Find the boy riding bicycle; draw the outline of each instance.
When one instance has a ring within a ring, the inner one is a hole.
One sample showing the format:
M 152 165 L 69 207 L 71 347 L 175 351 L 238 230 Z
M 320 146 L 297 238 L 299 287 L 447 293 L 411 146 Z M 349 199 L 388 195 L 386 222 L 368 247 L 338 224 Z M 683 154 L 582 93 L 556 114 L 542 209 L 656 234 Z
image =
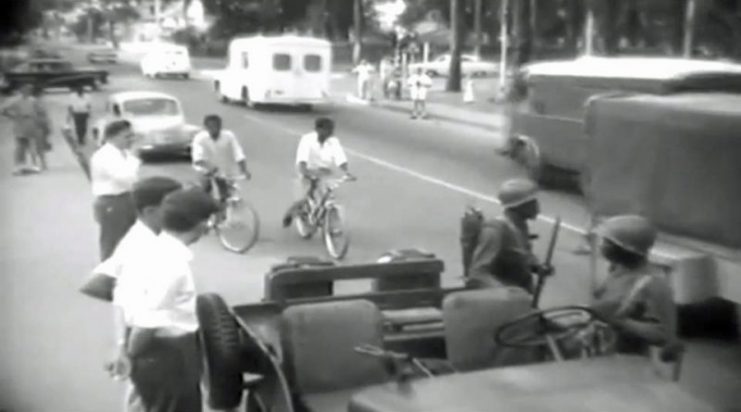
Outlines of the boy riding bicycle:
M 230 180 L 243 176 L 249 180 L 251 175 L 247 167 L 245 155 L 234 134 L 230 131 L 222 129 L 222 120 L 219 115 L 211 114 L 204 118 L 204 130 L 196 134 L 192 143 L 191 154 L 193 167 L 202 174 L 202 185 L 207 192 L 212 192 L 212 181 L 216 184 L 219 194 L 219 199 L 222 206 L 231 195 Z
M 316 198 L 316 195 L 322 193 L 326 178 L 331 177 L 333 168 L 338 168 L 344 173 L 346 177 L 355 180 L 349 172 L 347 159 L 339 140 L 334 135 L 335 122 L 328 118 L 318 118 L 315 122 L 315 131 L 302 136 L 298 146 L 295 162 L 299 176 L 296 181 L 295 195 L 296 200 L 287 211 L 283 219 L 284 228 L 290 226 L 294 216 L 308 199 Z

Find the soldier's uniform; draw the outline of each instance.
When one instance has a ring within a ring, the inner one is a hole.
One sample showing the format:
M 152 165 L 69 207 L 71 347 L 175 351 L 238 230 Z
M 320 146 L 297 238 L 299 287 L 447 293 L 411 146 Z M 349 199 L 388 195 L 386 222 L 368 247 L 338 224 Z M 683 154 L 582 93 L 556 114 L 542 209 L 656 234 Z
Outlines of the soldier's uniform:
M 603 283 L 595 292 L 595 302 L 592 306 L 599 312 L 613 320 L 612 325 L 617 331 L 616 351 L 626 353 L 646 353 L 651 342 L 646 337 L 631 332 L 622 326 L 627 322 L 639 323 L 649 327 L 654 326 L 665 334 L 666 339 L 663 344 L 672 343 L 676 335 L 676 310 L 672 297 L 671 289 L 665 276 L 659 269 L 649 265 L 647 259 L 643 263 L 631 268 L 622 265 L 612 259 L 610 263 L 609 275 Z M 605 241 L 610 242 L 624 253 L 632 254 L 640 259 L 648 256 L 656 238 L 656 231 L 647 220 L 639 216 L 624 215 L 609 218 L 598 228 L 597 233 Z
M 473 256 L 467 279 L 468 286 L 479 287 L 516 286 L 532 293 L 534 285 L 533 270 L 538 264 L 538 260 L 532 252 L 531 237 L 527 221 L 509 210 L 533 201 L 537 201 L 537 187 L 532 181 L 516 179 L 504 183 L 498 195 L 500 201 L 505 210 L 502 216 L 487 221 L 483 224 Z

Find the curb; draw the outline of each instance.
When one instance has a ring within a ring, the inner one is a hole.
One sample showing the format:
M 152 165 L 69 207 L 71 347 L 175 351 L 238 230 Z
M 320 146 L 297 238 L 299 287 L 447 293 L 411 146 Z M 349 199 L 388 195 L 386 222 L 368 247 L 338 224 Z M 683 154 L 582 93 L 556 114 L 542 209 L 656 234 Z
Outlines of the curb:
M 496 125 L 482 123 L 474 121 L 462 119 L 458 117 L 447 115 L 436 110 L 432 111 L 428 110 L 428 114 L 430 118 L 442 120 L 449 122 L 461 124 L 482 129 L 493 132 L 501 132 L 505 127 Z M 410 109 L 399 105 L 376 101 L 376 102 L 370 104 L 370 106 L 378 109 L 407 114 L 411 113 Z

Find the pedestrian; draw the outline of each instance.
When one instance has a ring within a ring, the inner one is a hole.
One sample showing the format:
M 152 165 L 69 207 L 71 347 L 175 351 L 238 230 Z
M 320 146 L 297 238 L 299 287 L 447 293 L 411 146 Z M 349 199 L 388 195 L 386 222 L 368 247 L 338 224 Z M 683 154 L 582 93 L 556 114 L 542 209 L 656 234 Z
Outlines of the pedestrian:
M 412 120 L 418 117 L 425 118 L 427 117 L 426 102 L 428 90 L 432 85 L 432 79 L 426 74 L 422 68 L 418 68 L 415 74 L 413 74 L 408 78 L 407 83 L 410 89 L 410 95 L 413 102 L 413 107 L 411 116 Z
M 131 409 L 152 412 L 202 412 L 202 401 L 200 389 L 201 377 L 201 358 L 197 336 L 199 326 L 196 314 L 196 290 L 191 265 L 193 254 L 189 246 L 198 241 L 208 227 L 208 221 L 218 208 L 215 200 L 198 188 L 176 190 L 165 197 L 160 208 L 162 231 L 152 242 L 149 252 L 119 275 L 114 296 L 121 308 L 125 329 L 123 344 L 125 351 L 119 350 L 119 356 L 110 369 L 114 377 L 124 377 L 130 368 L 128 376 L 132 385 L 127 401 Z
M 124 119 L 122 111 L 118 103 L 112 103 L 111 112 L 106 114 L 101 118 L 96 121 L 92 131 L 92 137 L 94 141 L 96 146 L 99 147 L 104 144 L 104 134 L 107 125 L 113 122 Z
M 360 99 L 367 100 L 369 97 L 369 92 L 371 77 L 372 71 L 373 73 L 373 68 L 366 60 L 362 60 L 359 65 L 354 68 L 352 72 L 357 75 L 357 94 Z
M 35 134 L 38 132 L 38 123 L 39 115 L 36 100 L 33 96 L 33 84 L 25 84 L 20 87 L 19 94 L 9 99 L 0 109 L 0 114 L 11 119 L 13 126 L 13 130 L 15 146 L 14 155 L 14 175 L 20 175 L 30 173 L 38 173 L 40 170 L 36 167 L 27 165 L 27 161 L 30 157 Z
M 379 64 L 380 79 L 382 90 L 383 96 L 388 99 L 390 97 L 389 88 L 389 84 L 392 78 L 394 67 L 391 58 L 388 56 L 384 56 L 381 60 Z
M 530 293 L 534 292 L 534 282 L 533 273 L 543 276 L 552 273 L 552 268 L 541 265 L 532 251 L 531 237 L 527 221 L 536 219 L 540 211 L 537 195 L 538 188 L 535 183 L 526 179 L 514 179 L 502 183 L 498 196 L 504 211 L 502 216 L 483 222 L 467 276 L 467 285 L 478 288 L 512 286 L 521 288 Z
M 464 104 L 471 104 L 475 102 L 474 86 L 473 75 L 469 74 L 465 76 L 464 83 L 464 87 L 463 100 Z
M 121 119 L 108 124 L 105 130 L 105 142 L 92 156 L 90 162 L 92 191 L 95 198 L 94 207 L 95 217 L 100 226 L 100 236 L 99 240 L 101 261 L 110 257 L 118 243 L 134 223 L 136 219 L 135 207 L 131 195 L 132 188 L 137 179 L 139 167 L 142 162 L 129 151 L 133 141 L 133 134 L 130 122 Z
M 45 171 L 48 167 L 46 159 L 46 154 L 51 148 L 51 144 L 49 139 L 51 132 L 51 123 L 46 104 L 43 98 L 43 87 L 35 86 L 32 93 L 35 100 L 36 110 L 36 127 L 32 135 L 30 147 L 31 161 L 35 168 L 41 171 Z
M 81 146 L 85 146 L 88 128 L 88 124 L 92 109 L 91 101 L 88 94 L 87 94 L 82 86 L 77 86 L 70 99 L 70 103 L 68 108 L 69 118 L 72 122 L 74 126 L 75 134 L 77 138 L 77 143 Z

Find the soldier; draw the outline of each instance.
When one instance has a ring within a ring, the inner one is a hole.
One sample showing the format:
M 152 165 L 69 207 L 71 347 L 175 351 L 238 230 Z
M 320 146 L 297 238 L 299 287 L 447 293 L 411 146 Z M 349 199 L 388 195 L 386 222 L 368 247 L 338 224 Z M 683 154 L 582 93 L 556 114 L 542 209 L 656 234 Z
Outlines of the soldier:
M 646 354 L 650 345 L 668 348 L 676 344 L 677 323 L 676 311 L 668 281 L 658 268 L 650 266 L 648 256 L 657 236 L 656 231 L 649 221 L 640 216 L 630 215 L 610 217 L 596 230 L 601 239 L 600 250 L 602 255 L 610 264 L 608 277 L 595 293 L 596 300 L 592 307 L 599 317 L 613 327 L 617 332 L 617 340 L 615 350 L 622 353 L 635 353 Z
M 537 196 L 538 186 L 530 180 L 522 179 L 514 179 L 505 182 L 501 187 L 498 197 L 504 209 L 503 215 L 495 219 L 484 222 L 481 227 L 473 254 L 467 281 L 468 286 L 483 288 L 488 287 L 511 286 L 520 287 L 530 293 L 534 292 L 533 273 L 544 276 L 552 274 L 552 268 L 540 264 L 532 252 L 528 221 L 536 219 L 540 211 Z

